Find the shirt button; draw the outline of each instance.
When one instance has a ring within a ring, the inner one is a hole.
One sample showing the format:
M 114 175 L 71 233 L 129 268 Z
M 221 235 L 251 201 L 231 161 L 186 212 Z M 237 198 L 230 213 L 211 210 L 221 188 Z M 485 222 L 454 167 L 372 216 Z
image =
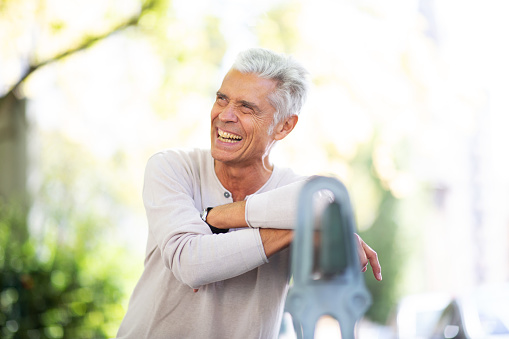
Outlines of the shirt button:
M 228 192 L 224 192 L 224 197 L 226 198 L 230 198 L 230 193 Z

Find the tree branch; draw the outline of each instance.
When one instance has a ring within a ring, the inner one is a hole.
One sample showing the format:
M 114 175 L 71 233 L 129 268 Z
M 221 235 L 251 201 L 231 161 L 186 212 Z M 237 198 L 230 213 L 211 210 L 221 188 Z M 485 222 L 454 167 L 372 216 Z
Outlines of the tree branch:
M 103 34 L 83 39 L 83 41 L 79 45 L 53 57 L 30 66 L 16 83 L 11 86 L 11 87 L 1 98 L 5 97 L 12 93 L 17 91 L 20 86 L 33 72 L 42 67 L 60 60 L 77 52 L 87 49 L 97 42 L 105 39 L 115 33 L 125 29 L 131 26 L 136 26 L 144 12 L 154 7 L 157 1 L 158 0 L 148 0 L 142 7 L 140 13 L 136 16 L 116 26 L 111 30 Z

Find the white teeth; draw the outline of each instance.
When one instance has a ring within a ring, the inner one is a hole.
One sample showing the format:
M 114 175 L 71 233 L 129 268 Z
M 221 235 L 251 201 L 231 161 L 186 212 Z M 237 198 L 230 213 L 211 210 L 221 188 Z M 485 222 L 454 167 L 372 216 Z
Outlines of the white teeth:
M 232 143 L 238 140 L 241 140 L 242 138 L 241 136 L 235 135 L 218 129 L 218 133 L 221 140 L 222 141 L 228 142 Z

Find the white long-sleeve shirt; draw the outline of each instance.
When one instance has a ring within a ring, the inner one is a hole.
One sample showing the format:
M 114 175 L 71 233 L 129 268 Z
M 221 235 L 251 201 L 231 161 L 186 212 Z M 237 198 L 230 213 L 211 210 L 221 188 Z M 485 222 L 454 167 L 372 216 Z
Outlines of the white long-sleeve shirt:
M 146 169 L 143 196 L 149 227 L 144 271 L 131 297 L 128 310 L 118 332 L 118 338 L 277 338 L 289 277 L 289 249 L 284 250 L 267 259 L 259 233 L 259 227 L 278 228 L 293 228 L 298 194 L 305 178 L 294 174 L 292 170 L 275 167 L 270 178 L 258 192 L 246 198 L 246 218 L 249 228 L 233 229 L 223 234 L 212 234 L 207 224 L 201 220 L 200 213 L 203 209 L 233 202 L 231 195 L 221 184 L 214 171 L 214 162 L 209 150 L 195 150 L 190 151 L 168 150 L 156 154 L 149 159 Z M 193 288 L 200 288 L 196 294 Z

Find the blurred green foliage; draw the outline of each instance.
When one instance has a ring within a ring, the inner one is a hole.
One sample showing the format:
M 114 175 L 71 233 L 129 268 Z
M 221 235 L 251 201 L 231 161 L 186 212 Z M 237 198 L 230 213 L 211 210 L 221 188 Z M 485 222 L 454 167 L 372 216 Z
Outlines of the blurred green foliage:
M 394 306 L 401 295 L 399 288 L 400 277 L 406 258 L 403 252 L 400 240 L 402 235 L 402 226 L 399 220 L 398 211 L 401 201 L 395 197 L 390 189 L 386 187 L 374 167 L 373 161 L 376 137 L 372 137 L 371 141 L 359 147 L 356 155 L 350 164 L 361 180 L 351 183 L 355 190 L 363 193 L 357 199 L 356 209 L 357 219 L 363 218 L 362 213 L 374 214 L 368 228 L 359 227 L 359 234 L 365 242 L 374 248 L 377 253 L 382 268 L 383 282 L 377 281 L 369 271 L 364 275 L 367 286 L 373 298 L 373 304 L 365 315 L 372 320 L 379 323 L 386 323 Z M 375 203 L 367 203 L 368 207 L 364 206 L 370 195 L 366 193 L 366 185 L 370 186 L 369 190 Z M 354 186 L 364 180 L 362 191 Z
M 13 206 L 1 204 L 0 212 L 0 337 L 5 338 L 104 338 L 112 334 L 112 327 L 116 327 L 123 310 L 119 303 L 123 295 L 113 266 L 108 267 L 108 258 L 98 258 L 93 253 L 101 250 L 91 243 L 88 249 L 73 246 L 73 244 L 46 241 L 41 243 L 32 238 L 22 240 L 15 234 L 16 230 L 26 228 L 24 216 Z M 82 224 L 78 234 L 78 238 L 87 238 L 87 224 Z M 96 264 L 103 267 L 102 271 L 92 268 Z
M 130 263 L 131 257 L 127 250 L 111 240 L 117 238 L 113 224 L 120 213 L 118 209 L 130 204 L 122 198 L 126 193 L 121 174 L 115 184 L 108 184 L 113 173 L 109 171 L 104 163 L 100 163 L 82 148 L 58 134 L 47 135 L 41 149 L 44 160 L 41 165 L 42 182 L 36 194 L 31 214 L 28 218 L 13 202 L 0 204 L 0 338 L 101 338 L 114 337 L 125 311 L 125 303 L 132 286 L 127 286 L 138 273 L 139 267 Z M 119 166 L 118 159 L 108 160 Z M 23 230 L 30 229 L 28 238 Z
M 261 46 L 280 52 L 288 53 L 292 53 L 298 48 L 299 44 L 298 18 L 301 10 L 301 4 L 294 2 L 282 2 L 274 5 L 272 8 L 259 18 L 259 22 L 256 28 L 256 33 Z
M 390 191 L 385 191 L 382 200 L 380 207 L 381 212 L 376 219 L 373 225 L 369 230 L 359 233 L 363 240 L 375 247 L 382 267 L 383 281 L 378 283 L 369 272 L 365 276 L 366 284 L 372 295 L 374 302 L 366 315 L 372 320 L 383 324 L 387 321 L 391 311 L 400 296 L 398 292 L 398 282 L 401 269 L 405 257 L 401 255 L 400 247 L 397 244 L 399 226 L 394 215 L 397 204 L 397 200 L 391 195 Z

